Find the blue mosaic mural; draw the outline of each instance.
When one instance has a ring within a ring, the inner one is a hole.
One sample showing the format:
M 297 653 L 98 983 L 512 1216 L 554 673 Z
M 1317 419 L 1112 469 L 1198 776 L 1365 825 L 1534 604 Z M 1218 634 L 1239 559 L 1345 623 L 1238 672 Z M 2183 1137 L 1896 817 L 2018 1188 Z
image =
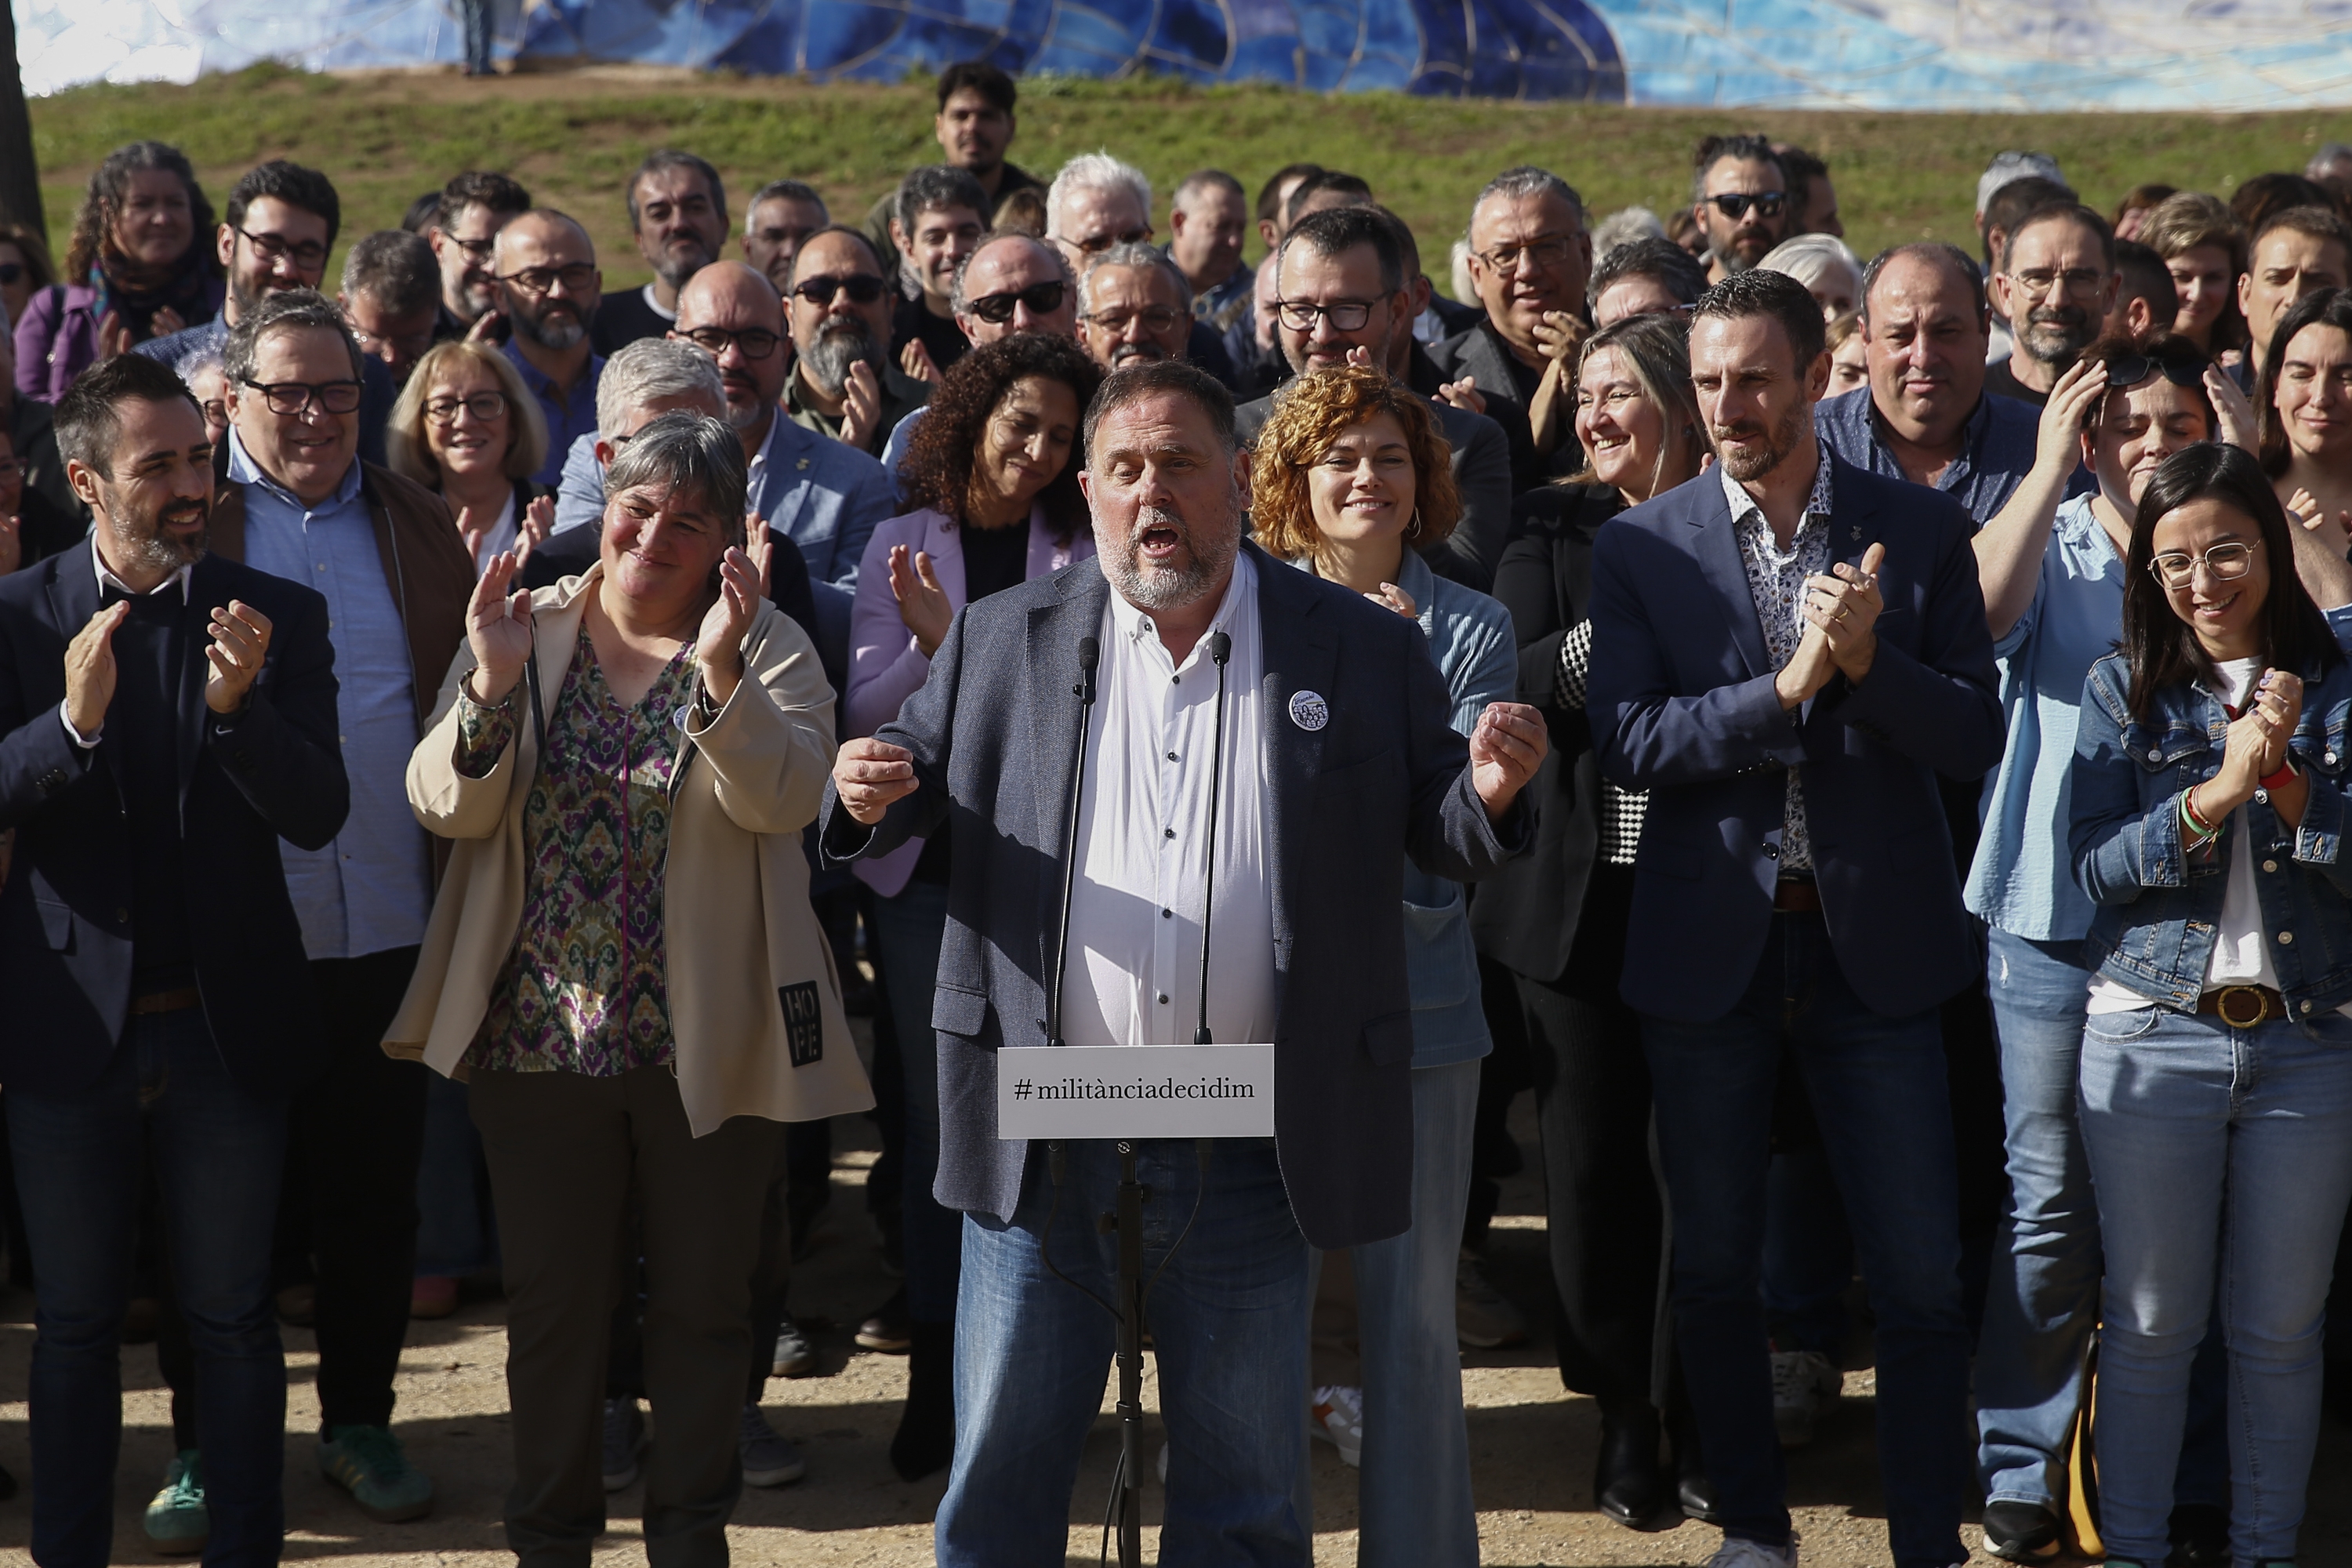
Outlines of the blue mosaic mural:
M 2243 110 L 2352 105 L 2352 0 L 498 0 L 499 55 L 544 61 L 627 61 L 889 82 L 962 58 L 989 58 L 1015 73 L 1102 77 L 1149 71 L 1201 82 L 1266 81 L 1318 89 L 1754 108 Z M 455 0 L 14 0 L 25 83 L 37 94 L 90 80 L 184 79 L 273 57 L 318 69 L 457 62 L 463 50 Z

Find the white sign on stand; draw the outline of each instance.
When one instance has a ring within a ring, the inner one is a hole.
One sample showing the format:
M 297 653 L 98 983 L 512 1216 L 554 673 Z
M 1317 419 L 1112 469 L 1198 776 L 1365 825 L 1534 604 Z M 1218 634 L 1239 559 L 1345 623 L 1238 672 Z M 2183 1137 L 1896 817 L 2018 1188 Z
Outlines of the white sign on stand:
M 1273 1137 L 1274 1133 L 1275 1047 L 1270 1044 L 1004 1047 L 998 1052 L 999 1138 L 1044 1140 Z

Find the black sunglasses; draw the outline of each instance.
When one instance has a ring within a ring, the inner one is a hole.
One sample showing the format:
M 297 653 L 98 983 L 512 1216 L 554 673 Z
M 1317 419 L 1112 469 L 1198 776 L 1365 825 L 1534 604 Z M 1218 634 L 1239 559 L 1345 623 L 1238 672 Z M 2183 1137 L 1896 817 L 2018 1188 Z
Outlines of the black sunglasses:
M 990 295 L 969 300 L 966 304 L 970 313 L 981 321 L 992 324 L 1001 324 L 1012 320 L 1017 306 L 1025 306 L 1033 315 L 1044 315 L 1057 310 L 1064 301 L 1066 288 L 1061 280 L 1052 280 L 1033 285 L 1024 289 Z
M 2205 366 L 2201 362 L 2193 365 L 2178 361 L 2167 361 L 2135 353 L 2115 355 L 2105 360 L 2108 390 L 2125 390 L 2137 386 L 2159 373 L 2175 384 L 2190 390 L 2202 390 Z
M 1738 219 L 1751 205 L 1762 217 L 1770 218 L 1780 216 L 1787 200 L 1786 194 L 1776 192 L 1758 193 L 1726 193 L 1705 197 L 1706 201 L 1711 204 L 1727 218 Z
M 870 305 L 881 297 L 886 285 L 883 277 L 870 274 L 857 274 L 845 277 L 819 276 L 796 283 L 793 290 L 794 295 L 819 307 L 829 306 L 837 292 L 845 292 L 853 304 Z

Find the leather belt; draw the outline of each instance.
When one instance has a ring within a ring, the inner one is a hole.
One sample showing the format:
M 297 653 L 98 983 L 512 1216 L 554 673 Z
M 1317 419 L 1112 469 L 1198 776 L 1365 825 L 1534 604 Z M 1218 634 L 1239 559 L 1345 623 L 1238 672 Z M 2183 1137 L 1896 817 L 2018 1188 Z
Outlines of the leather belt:
M 198 1006 L 202 1001 L 198 988 L 191 986 L 134 997 L 129 1010 L 133 1016 L 140 1016 L 172 1013 Z
M 2287 1008 L 2279 991 L 2263 985 L 2230 985 L 2201 993 L 2197 1010 L 2202 1016 L 2216 1016 L 2233 1028 L 2251 1028 L 2272 1020 L 2288 1017 Z
M 1810 878 L 1782 878 L 1776 885 L 1773 907 L 1776 912 L 1819 913 L 1822 907 L 1817 882 Z

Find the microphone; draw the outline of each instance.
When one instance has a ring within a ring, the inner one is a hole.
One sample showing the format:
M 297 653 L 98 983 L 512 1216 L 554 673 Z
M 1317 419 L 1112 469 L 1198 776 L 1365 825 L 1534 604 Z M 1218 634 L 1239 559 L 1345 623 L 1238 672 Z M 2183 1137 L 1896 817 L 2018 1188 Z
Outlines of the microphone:
M 1214 1043 L 1208 1020 L 1211 920 L 1213 910 L 1215 843 L 1220 798 L 1223 748 L 1222 741 L 1226 687 L 1226 673 L 1232 643 L 1228 634 L 1219 629 L 1209 636 L 1209 653 L 1217 668 L 1218 683 L 1213 724 L 1213 736 L 1206 848 L 1197 1023 L 1193 1044 L 1206 1045 Z
M 1080 704 L 1077 742 L 1072 766 L 1070 802 L 1065 841 L 1065 863 L 1055 967 L 1050 997 L 1047 1028 L 1049 1047 L 1063 1047 L 1063 1003 L 1079 823 L 1091 710 L 1096 697 L 1095 675 L 1100 654 L 1097 639 L 1088 635 L 1078 641 L 1079 680 L 1072 689 Z

